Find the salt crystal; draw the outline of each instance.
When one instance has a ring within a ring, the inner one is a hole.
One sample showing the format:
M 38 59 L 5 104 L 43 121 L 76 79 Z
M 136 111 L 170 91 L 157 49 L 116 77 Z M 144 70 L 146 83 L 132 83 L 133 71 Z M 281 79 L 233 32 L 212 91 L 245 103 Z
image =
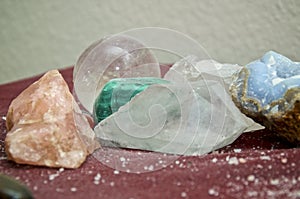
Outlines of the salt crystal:
M 281 161 L 283 164 L 287 163 L 288 162 L 287 158 L 282 158 Z
M 255 176 L 253 175 L 249 175 L 247 178 L 247 180 L 252 182 L 253 181 L 255 180 Z
M 181 192 L 181 197 L 183 197 L 183 198 L 187 197 L 187 193 L 185 192 Z
M 239 163 L 238 159 L 236 158 L 238 157 L 231 157 L 230 159 L 229 157 L 228 164 L 233 165 L 238 165 Z
M 77 190 L 77 188 L 75 187 L 71 187 L 70 190 L 72 192 L 76 192 Z
M 153 171 L 154 167 L 153 165 L 150 165 L 148 168 L 149 171 Z
M 235 154 L 236 153 L 240 153 L 241 151 L 241 149 L 234 149 Z
M 242 163 L 246 163 L 247 162 L 245 158 L 239 158 L 239 162 Z
M 279 179 L 271 179 L 270 182 L 271 185 L 278 185 L 279 183 Z
M 116 175 L 120 174 L 119 173 L 119 171 L 118 170 L 114 170 L 113 174 L 114 173 Z
M 212 161 L 214 163 L 215 163 L 219 160 L 217 158 L 213 158 Z
M 101 174 L 99 173 L 98 172 L 94 178 L 95 181 L 99 181 L 101 178 Z
M 218 196 L 219 195 L 218 191 L 213 188 L 211 188 L 208 190 L 208 194 L 214 196 Z
M 258 196 L 258 192 L 256 191 L 248 191 L 247 194 L 249 197 L 257 197 Z
M 120 157 L 120 161 L 123 162 L 126 160 L 124 157 Z
M 271 160 L 270 156 L 260 156 L 260 159 L 263 160 Z
M 60 174 L 57 173 L 49 175 L 49 180 L 51 181 L 55 179 L 55 178 L 59 176 L 59 175 Z

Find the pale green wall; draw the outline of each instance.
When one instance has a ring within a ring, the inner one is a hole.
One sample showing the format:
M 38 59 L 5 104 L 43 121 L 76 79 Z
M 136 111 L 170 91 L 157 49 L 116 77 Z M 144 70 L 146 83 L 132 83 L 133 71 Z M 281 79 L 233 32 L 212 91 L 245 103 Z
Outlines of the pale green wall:
M 112 34 L 132 28 L 148 26 L 157 26 L 175 29 L 193 37 L 206 49 L 212 58 L 222 62 L 226 62 L 244 64 L 260 56 L 266 51 L 272 49 L 280 52 L 300 62 L 300 0 L 259 0 L 253 1 L 231 0 L 153 0 L 145 0 L 127 1 L 115 0 L 111 1 L 97 0 L 85 1 L 81 0 L 18 0 L 0 0 L 0 83 L 11 81 L 43 72 L 53 68 L 59 68 L 69 66 L 74 64 L 79 54 L 92 42 L 108 34 Z

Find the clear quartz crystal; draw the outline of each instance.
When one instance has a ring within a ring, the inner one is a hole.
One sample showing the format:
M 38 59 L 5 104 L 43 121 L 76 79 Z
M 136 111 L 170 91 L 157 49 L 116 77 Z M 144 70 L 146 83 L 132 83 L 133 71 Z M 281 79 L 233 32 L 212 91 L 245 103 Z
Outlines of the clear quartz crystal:
M 123 106 L 116 112 L 107 118 L 101 121 L 94 129 L 97 137 L 107 143 L 120 147 L 140 149 L 175 154 L 196 155 L 203 154 L 232 143 L 240 134 L 246 130 L 252 130 L 262 128 L 251 120 L 247 118 L 237 109 L 228 93 L 228 86 L 230 82 L 231 75 L 240 67 L 236 65 L 231 65 L 221 64 L 211 60 L 199 61 L 195 56 L 189 56 L 175 63 L 167 73 L 164 78 L 172 83 L 169 84 L 149 86 L 146 90 L 133 97 L 131 101 Z

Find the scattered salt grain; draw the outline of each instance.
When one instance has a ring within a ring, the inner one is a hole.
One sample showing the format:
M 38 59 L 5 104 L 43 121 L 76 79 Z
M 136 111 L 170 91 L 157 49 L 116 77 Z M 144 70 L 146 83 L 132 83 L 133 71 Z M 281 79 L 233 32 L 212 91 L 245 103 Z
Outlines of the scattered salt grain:
M 153 171 L 154 170 L 154 166 L 152 165 L 151 164 L 148 168 L 149 171 Z
M 260 156 L 260 159 L 263 160 L 271 160 L 270 156 Z
M 236 153 L 240 153 L 241 151 L 241 149 L 234 149 L 235 154 Z
M 120 161 L 123 162 L 126 160 L 124 157 L 120 157 Z
M 214 163 L 215 163 L 219 160 L 217 158 L 213 158 L 212 161 Z
M 49 180 L 51 181 L 55 179 L 55 178 L 59 176 L 59 173 L 57 173 L 49 175 Z
M 101 174 L 99 173 L 97 173 L 95 177 L 94 175 L 94 182 L 92 182 L 96 185 L 100 184 L 99 183 L 100 178 L 101 180 Z
M 255 180 L 255 176 L 253 175 L 249 175 L 247 178 L 247 180 L 252 182 L 253 181 Z
M 181 197 L 183 198 L 187 197 L 187 196 L 186 192 L 181 192 Z
M 99 181 L 101 178 L 101 174 L 99 173 L 98 172 L 94 178 L 94 181 Z
M 218 196 L 219 195 L 218 190 L 217 192 L 214 188 L 210 188 L 208 191 L 208 194 L 212 196 Z
M 77 190 L 77 188 L 75 187 L 71 187 L 70 190 L 72 192 L 76 192 Z
M 120 174 L 119 173 L 119 171 L 118 170 L 114 170 L 113 174 L 114 173 L 116 175 Z
M 238 165 L 239 163 L 238 159 L 235 157 L 231 157 L 230 159 L 229 157 L 228 164 L 233 165 Z
M 279 183 L 279 179 L 271 179 L 270 182 L 271 185 L 278 185 Z
M 283 164 L 287 163 L 288 162 L 287 158 L 282 158 L 281 161 Z

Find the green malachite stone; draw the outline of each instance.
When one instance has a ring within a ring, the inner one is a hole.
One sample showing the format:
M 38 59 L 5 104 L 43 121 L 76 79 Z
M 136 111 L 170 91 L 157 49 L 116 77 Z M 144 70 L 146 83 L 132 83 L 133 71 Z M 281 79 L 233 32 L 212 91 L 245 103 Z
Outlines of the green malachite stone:
M 143 91 L 151 85 L 156 84 L 165 84 L 170 82 L 160 78 L 148 77 L 144 77 L 142 78 L 119 78 L 113 79 L 106 83 L 99 95 L 95 101 L 94 106 L 94 114 L 93 112 L 95 124 L 99 123 L 99 122 L 118 110 L 122 106 L 131 100 L 134 96 Z

